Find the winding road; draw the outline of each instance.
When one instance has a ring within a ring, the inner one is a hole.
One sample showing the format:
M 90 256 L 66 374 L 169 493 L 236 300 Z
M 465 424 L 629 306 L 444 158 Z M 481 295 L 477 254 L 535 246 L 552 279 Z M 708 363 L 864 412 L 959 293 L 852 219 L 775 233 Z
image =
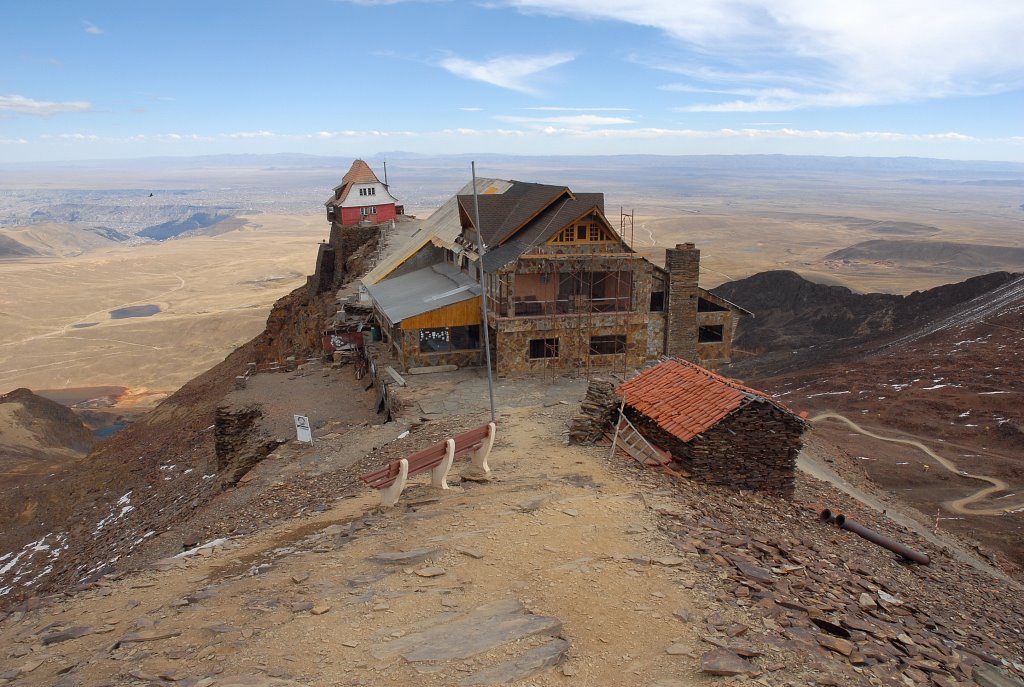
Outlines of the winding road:
M 1000 516 L 1012 511 L 1024 508 L 1024 504 L 1011 505 L 998 508 L 967 508 L 972 504 L 987 498 L 993 494 L 1003 491 L 1009 491 L 1009 485 L 1003 480 L 989 476 L 972 474 L 958 468 L 955 463 L 937 454 L 921 442 L 914 440 L 881 436 L 863 428 L 845 416 L 835 413 L 822 413 L 810 419 L 812 423 L 831 419 L 843 422 L 856 432 L 878 440 L 906 445 L 919 449 L 950 472 L 958 476 L 985 482 L 991 485 L 965 497 L 942 504 L 955 513 L 974 516 Z

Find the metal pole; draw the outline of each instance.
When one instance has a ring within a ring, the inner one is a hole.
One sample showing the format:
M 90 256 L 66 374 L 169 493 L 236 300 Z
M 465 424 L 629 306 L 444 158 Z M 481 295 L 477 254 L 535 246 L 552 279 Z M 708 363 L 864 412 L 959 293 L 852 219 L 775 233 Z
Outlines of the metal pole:
M 484 263 L 485 245 L 480 221 L 478 197 L 475 170 L 475 161 L 471 161 L 474 207 L 474 219 L 478 240 L 478 258 L 479 276 L 481 288 L 481 309 L 483 322 L 484 346 L 491 414 L 491 422 L 496 422 L 496 418 L 491 363 L 489 340 L 488 311 L 487 305 L 488 295 L 484 278 Z

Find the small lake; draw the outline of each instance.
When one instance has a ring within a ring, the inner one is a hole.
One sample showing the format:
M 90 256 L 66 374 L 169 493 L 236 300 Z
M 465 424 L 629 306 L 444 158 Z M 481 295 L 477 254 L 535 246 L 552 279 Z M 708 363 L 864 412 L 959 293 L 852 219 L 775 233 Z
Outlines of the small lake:
M 117 422 L 108 426 L 97 429 L 94 432 L 94 436 L 99 439 L 103 439 L 108 438 L 128 426 L 129 422 Z
M 144 304 L 146 305 L 130 306 L 120 308 L 110 311 L 111 319 L 120 319 L 140 317 L 148 317 L 159 313 L 161 310 L 160 306 L 155 304 Z

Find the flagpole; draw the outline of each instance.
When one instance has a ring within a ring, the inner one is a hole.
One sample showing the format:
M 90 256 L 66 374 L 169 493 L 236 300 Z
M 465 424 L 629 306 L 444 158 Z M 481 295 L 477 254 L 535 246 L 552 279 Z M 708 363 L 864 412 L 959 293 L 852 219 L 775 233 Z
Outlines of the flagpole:
M 488 296 L 484 278 L 484 263 L 485 245 L 480 221 L 478 196 L 475 169 L 475 160 L 471 164 L 474 206 L 474 222 L 476 229 L 478 241 L 478 265 L 481 290 L 481 309 L 483 325 L 485 360 L 487 375 L 490 404 L 491 423 L 496 422 L 496 417 L 492 375 L 489 339 L 488 310 L 487 306 Z

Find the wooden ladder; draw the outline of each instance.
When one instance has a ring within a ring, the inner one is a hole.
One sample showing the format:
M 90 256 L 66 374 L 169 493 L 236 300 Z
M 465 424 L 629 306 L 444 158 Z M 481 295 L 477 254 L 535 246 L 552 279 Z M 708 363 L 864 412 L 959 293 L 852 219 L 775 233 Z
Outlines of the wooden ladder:
M 667 453 L 656 448 L 647 441 L 630 421 L 621 413 L 613 447 L 620 448 L 642 465 L 649 466 L 663 466 L 670 462 L 671 458 Z

